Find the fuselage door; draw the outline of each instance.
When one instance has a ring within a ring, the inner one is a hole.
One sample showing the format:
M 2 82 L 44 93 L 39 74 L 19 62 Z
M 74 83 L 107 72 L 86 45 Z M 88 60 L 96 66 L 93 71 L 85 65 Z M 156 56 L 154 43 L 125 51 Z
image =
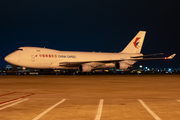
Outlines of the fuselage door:
M 35 55 L 31 55 L 31 61 L 34 62 L 35 60 Z

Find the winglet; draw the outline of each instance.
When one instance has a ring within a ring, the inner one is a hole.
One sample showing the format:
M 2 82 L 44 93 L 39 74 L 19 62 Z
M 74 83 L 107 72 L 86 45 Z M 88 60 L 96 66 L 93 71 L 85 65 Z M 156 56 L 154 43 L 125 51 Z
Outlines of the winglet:
M 168 59 L 172 59 L 176 54 L 172 54 L 172 55 L 168 57 Z

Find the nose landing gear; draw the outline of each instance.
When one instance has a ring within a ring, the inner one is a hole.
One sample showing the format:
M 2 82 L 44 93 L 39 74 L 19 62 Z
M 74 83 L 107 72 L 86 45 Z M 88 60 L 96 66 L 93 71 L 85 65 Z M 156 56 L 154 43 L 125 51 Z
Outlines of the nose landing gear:
M 23 69 L 22 73 L 25 75 L 28 73 L 25 72 L 26 68 L 27 67 L 22 67 L 22 71 Z

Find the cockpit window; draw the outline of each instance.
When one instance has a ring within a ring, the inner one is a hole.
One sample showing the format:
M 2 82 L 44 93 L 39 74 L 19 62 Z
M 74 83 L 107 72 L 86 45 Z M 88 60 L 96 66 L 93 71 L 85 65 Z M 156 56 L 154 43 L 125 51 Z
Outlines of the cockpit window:
M 15 49 L 18 50 L 23 51 L 23 49 Z

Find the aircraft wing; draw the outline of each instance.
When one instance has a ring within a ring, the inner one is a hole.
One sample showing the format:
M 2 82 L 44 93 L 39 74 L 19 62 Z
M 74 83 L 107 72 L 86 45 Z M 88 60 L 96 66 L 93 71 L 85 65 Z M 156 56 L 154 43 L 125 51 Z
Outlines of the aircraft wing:
M 177 54 L 173 54 L 168 57 L 164 57 L 152 58 L 146 58 L 138 59 L 134 59 L 133 60 L 137 61 L 144 60 L 149 60 L 162 59 L 170 59 L 175 58 L 173 57 Z M 132 59 L 131 59 L 131 60 L 132 60 Z
M 177 54 L 173 54 L 167 58 L 170 59 L 175 58 L 173 57 Z
M 131 58 L 138 58 L 150 56 L 163 55 L 165 53 L 157 53 L 155 54 L 151 54 L 139 56 L 131 56 Z
M 148 60 L 163 59 L 171 59 L 177 54 L 173 54 L 168 57 L 164 57 L 152 58 L 136 58 L 124 59 L 110 60 L 96 61 L 88 61 L 82 62 L 84 61 L 80 62 L 60 62 L 59 65 L 60 66 L 72 67 L 76 67 L 82 64 L 89 63 L 93 63 L 91 62 L 96 63 L 113 63 L 123 61 L 129 60 L 132 61 L 137 61 Z

